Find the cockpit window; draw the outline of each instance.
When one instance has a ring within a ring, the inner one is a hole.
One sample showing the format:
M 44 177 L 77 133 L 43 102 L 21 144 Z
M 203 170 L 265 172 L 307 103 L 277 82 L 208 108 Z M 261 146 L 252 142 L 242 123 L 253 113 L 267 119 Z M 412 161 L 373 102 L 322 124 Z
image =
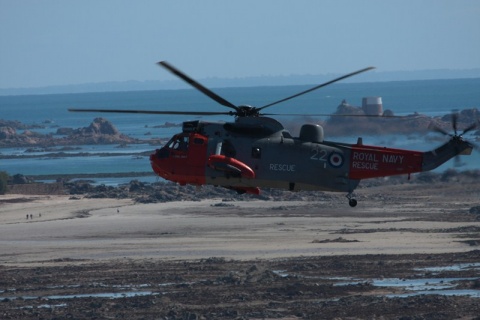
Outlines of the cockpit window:
M 174 137 L 168 144 L 167 147 L 174 150 L 183 151 L 187 151 L 188 149 L 189 141 L 189 137 L 187 136 L 176 136 L 178 137 Z
M 261 148 L 257 147 L 253 147 L 251 153 L 252 158 L 257 159 L 261 159 Z
M 283 138 L 292 139 L 293 139 L 293 138 L 289 132 L 287 131 L 283 131 L 282 134 Z

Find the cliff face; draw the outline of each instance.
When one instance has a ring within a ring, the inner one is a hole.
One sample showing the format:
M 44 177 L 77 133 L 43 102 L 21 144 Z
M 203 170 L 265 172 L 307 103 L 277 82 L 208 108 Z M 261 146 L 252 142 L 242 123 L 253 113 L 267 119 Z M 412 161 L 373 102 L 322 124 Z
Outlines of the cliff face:
M 41 146 L 43 147 L 69 145 L 98 144 L 119 144 L 138 143 L 139 141 L 122 134 L 118 130 L 111 122 L 103 118 L 97 118 L 87 127 L 75 129 L 67 128 L 61 128 L 57 130 L 57 134 L 65 136 L 61 137 L 56 137 L 50 134 L 44 135 L 28 130 L 18 133 L 13 123 L 4 123 L 3 127 L 0 126 L 0 147 L 20 147 Z

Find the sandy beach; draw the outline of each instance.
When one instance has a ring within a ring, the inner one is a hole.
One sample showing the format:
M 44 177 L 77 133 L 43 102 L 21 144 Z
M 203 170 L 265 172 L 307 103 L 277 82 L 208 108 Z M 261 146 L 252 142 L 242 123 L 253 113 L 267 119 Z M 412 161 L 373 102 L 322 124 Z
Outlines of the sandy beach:
M 473 197 L 471 203 L 457 197 L 441 202 L 435 200 L 440 196 L 432 191 L 415 196 L 425 198 L 421 202 L 404 195 L 402 199 L 388 205 L 385 201 L 364 198 L 358 207 L 351 209 L 339 195 L 338 201 L 311 202 L 289 201 L 282 202 L 268 201 L 224 201 L 217 199 L 198 201 L 184 201 L 155 204 L 135 204 L 130 200 L 102 199 L 88 199 L 70 200 L 68 196 L 35 196 L 9 195 L 2 197 L 3 202 L 0 208 L 0 242 L 2 249 L 0 260 L 2 264 L 42 263 L 58 259 L 81 260 L 105 260 L 119 258 L 152 258 L 178 260 L 220 257 L 245 260 L 303 256 L 388 253 L 398 254 L 460 252 L 472 249 L 457 238 L 462 229 L 471 227 L 480 228 L 480 221 L 462 221 L 469 208 L 475 204 Z M 459 215 L 457 219 L 444 217 L 448 214 Z M 435 221 L 434 215 L 441 215 L 442 219 Z M 444 232 L 457 229 L 459 232 Z
M 474 183 L 449 183 L 403 184 L 363 188 L 357 193 L 358 207 L 351 208 L 342 194 L 329 194 L 316 201 L 279 201 L 218 199 L 141 204 L 129 199 L 93 199 L 65 196 L 3 195 L 0 199 L 0 301 L 0 317 L 7 319 L 67 318 L 190 319 L 300 319 L 333 318 L 368 319 L 376 316 L 388 319 L 415 316 L 473 319 L 479 314 L 480 280 L 480 217 L 476 210 L 480 203 L 480 184 Z

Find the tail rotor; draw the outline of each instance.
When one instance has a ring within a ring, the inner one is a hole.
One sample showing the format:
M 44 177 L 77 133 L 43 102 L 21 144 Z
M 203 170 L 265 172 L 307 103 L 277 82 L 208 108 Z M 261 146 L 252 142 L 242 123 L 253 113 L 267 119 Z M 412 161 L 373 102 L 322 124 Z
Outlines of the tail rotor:
M 448 132 L 444 129 L 436 124 L 431 124 L 431 129 L 434 131 L 450 137 L 451 142 L 454 146 L 456 155 L 455 158 L 455 166 L 458 167 L 462 165 L 460 160 L 459 155 L 463 153 L 465 148 L 460 146 L 467 144 L 471 146 L 470 153 L 473 148 L 480 150 L 480 147 L 476 144 L 470 141 L 464 140 L 464 135 L 480 126 L 480 120 L 477 120 L 469 125 L 459 134 L 458 131 L 458 127 L 459 113 L 454 111 L 451 115 L 451 123 L 453 131 L 453 134 Z

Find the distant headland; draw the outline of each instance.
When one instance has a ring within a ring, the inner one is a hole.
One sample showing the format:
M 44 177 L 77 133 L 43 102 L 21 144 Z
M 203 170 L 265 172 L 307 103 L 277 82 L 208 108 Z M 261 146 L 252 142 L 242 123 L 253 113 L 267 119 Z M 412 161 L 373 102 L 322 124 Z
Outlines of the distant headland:
M 138 80 L 123 81 L 94 83 L 71 84 L 28 88 L 0 88 L 0 96 L 11 95 L 65 94 L 74 93 L 109 92 L 136 91 L 191 89 L 188 85 L 178 80 L 164 80 L 166 81 L 152 80 L 140 81 Z M 199 82 L 209 88 L 255 87 L 260 86 L 280 86 L 301 85 L 318 84 L 328 81 L 341 75 L 341 74 L 305 74 L 301 75 L 294 75 L 272 76 L 265 75 L 261 76 L 237 78 L 213 78 L 199 79 Z M 360 77 L 345 80 L 343 83 L 374 82 L 407 81 L 449 79 L 480 78 L 480 68 L 474 69 L 456 70 L 444 69 L 409 71 L 380 71 L 376 70 L 365 74 Z

